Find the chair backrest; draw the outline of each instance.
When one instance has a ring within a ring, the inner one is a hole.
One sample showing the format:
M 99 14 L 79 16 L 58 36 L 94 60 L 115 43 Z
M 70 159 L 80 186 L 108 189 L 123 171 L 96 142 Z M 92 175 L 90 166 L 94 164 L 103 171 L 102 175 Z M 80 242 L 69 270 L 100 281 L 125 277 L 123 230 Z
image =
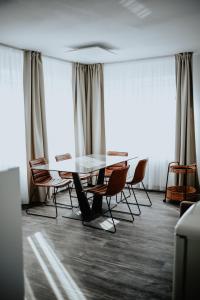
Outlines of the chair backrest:
M 114 156 L 128 156 L 128 152 L 111 151 L 107 151 L 107 155 Z M 118 163 L 112 166 L 108 167 L 108 169 L 113 169 L 121 167 L 125 167 L 127 164 L 127 162 L 120 162 L 122 163 Z
M 41 170 L 31 169 L 32 180 L 34 184 L 40 183 L 46 181 L 46 180 L 50 180 L 52 178 L 49 171 L 45 170 Z M 43 165 L 47 164 L 47 162 L 45 158 L 43 157 L 37 159 L 29 161 L 30 168 L 41 165 Z
M 127 171 L 128 173 L 129 166 L 127 166 L 122 168 L 114 170 L 113 171 L 110 177 L 107 188 L 106 195 L 108 196 L 112 196 L 117 194 L 122 191 L 126 183 Z
M 133 184 L 138 184 L 136 183 L 142 182 L 145 176 L 146 167 L 148 162 L 148 159 L 144 159 L 139 161 L 136 167 L 132 181 Z
M 66 159 L 71 159 L 72 157 L 70 153 L 66 153 L 61 155 L 56 155 L 55 158 L 57 162 L 59 161 L 68 160 Z

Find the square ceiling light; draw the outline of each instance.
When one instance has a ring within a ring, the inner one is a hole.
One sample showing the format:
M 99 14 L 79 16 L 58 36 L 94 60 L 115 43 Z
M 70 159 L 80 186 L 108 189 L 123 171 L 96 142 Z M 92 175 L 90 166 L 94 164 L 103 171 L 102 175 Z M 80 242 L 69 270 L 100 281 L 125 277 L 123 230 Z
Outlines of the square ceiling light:
M 110 58 L 113 58 L 113 55 L 117 55 L 111 50 L 109 50 L 99 46 L 91 46 L 89 47 L 85 47 L 77 49 L 73 49 L 73 50 L 67 52 L 66 58 L 73 61 L 82 63 L 87 64 L 98 63 L 102 63 L 106 62 L 110 60 Z

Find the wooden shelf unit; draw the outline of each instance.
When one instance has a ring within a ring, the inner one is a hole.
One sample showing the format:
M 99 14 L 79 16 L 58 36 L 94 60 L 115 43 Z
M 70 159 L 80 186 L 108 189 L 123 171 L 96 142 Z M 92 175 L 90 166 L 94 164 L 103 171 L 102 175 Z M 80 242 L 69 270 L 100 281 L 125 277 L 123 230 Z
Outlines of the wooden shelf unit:
M 182 165 L 181 166 L 179 162 L 173 162 L 169 163 L 168 168 L 166 184 L 165 197 L 163 201 L 166 202 L 167 199 L 176 201 L 191 200 L 191 201 L 195 198 L 196 188 L 195 186 L 188 185 L 188 174 L 194 174 L 195 178 L 195 182 L 196 180 L 197 171 L 196 164 L 186 165 Z M 178 184 L 173 186 L 168 186 L 169 176 L 170 172 L 171 173 L 177 174 L 177 184 L 179 181 L 181 175 L 183 184 L 181 185 Z

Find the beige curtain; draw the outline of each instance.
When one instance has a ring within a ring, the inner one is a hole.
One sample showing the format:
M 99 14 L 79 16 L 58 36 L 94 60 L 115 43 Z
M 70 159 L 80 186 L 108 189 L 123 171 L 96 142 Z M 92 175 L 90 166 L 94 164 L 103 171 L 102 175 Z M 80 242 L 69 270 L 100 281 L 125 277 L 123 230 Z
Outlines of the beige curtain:
M 200 54 L 196 54 L 194 55 L 193 56 L 193 78 L 194 98 L 194 107 L 195 125 L 195 129 L 196 147 L 197 162 L 198 172 L 198 177 L 200 180 Z
M 73 88 L 74 110 L 75 135 L 75 139 L 76 155 L 78 156 L 90 154 L 105 154 L 105 128 L 104 105 L 104 98 L 103 75 L 103 68 L 102 64 L 86 65 L 75 63 L 73 66 Z
M 46 126 L 45 111 L 44 84 L 42 63 L 41 54 L 33 51 L 24 51 L 24 90 L 25 112 L 26 136 L 27 163 L 28 176 L 29 182 L 29 196 L 32 190 L 29 162 L 29 160 L 41 157 L 44 157 L 48 159 L 47 138 Z M 45 193 L 41 192 L 38 196 L 38 200 L 43 198 L 44 194 Z
M 175 56 L 176 60 L 176 74 L 177 96 L 176 123 L 176 160 L 183 164 L 188 164 L 195 163 L 196 161 L 195 139 L 194 118 L 193 90 L 192 69 L 192 53 L 180 53 Z

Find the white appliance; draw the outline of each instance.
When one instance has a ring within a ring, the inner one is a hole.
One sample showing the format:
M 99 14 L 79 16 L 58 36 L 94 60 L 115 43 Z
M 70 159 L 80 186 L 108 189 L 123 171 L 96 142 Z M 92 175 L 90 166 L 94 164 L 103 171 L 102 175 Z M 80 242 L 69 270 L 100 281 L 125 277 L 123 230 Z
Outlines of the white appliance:
M 200 300 L 200 201 L 190 207 L 183 215 L 178 222 L 175 228 L 175 251 L 174 262 L 173 285 L 173 300 Z
M 24 300 L 24 290 L 23 267 L 22 237 L 21 210 L 20 184 L 19 181 L 19 168 L 13 168 L 8 170 L 0 171 L 0 298 L 7 300 Z

